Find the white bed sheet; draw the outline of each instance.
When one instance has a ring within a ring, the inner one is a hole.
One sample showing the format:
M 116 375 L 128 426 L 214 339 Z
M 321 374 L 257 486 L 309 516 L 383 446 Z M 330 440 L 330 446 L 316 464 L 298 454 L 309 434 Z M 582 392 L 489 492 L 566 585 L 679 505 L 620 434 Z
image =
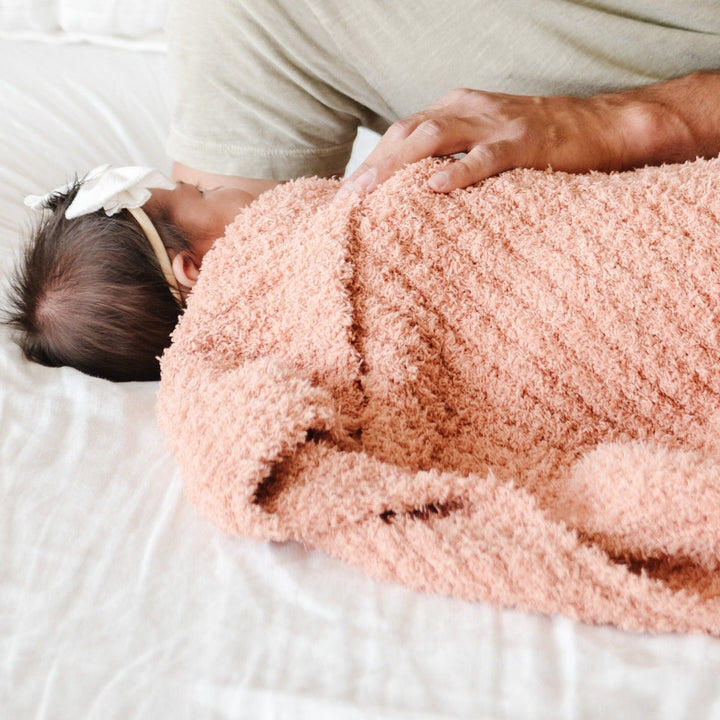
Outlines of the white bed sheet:
M 151 719 L 346 720 L 372 719 L 559 720 L 622 718 L 720 719 L 720 641 L 702 636 L 642 636 L 413 593 L 400 587 L 380 584 L 318 553 L 292 545 L 257 544 L 225 537 L 198 516 L 182 496 L 181 481 L 154 420 L 155 384 L 114 385 L 65 369 L 48 369 L 26 363 L 4 329 L 0 334 L 0 715 L 1 719 Z M 30 217 L 21 205 L 24 194 L 48 189 L 101 162 L 149 164 L 169 170 L 163 147 L 170 112 L 164 55 L 100 47 L 1 42 L 0 47 L 0 264 L 4 276 Z

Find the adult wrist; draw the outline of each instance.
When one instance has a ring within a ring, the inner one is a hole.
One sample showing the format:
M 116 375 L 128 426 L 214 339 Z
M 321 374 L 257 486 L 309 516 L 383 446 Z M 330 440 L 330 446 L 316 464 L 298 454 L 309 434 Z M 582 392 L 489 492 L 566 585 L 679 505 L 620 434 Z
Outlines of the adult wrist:
M 688 76 L 667 82 L 613 95 L 597 96 L 596 101 L 605 104 L 619 133 L 622 150 L 622 166 L 626 168 L 669 162 L 681 162 L 694 159 L 699 156 L 711 157 L 717 154 L 719 133 L 713 129 L 710 114 L 711 110 L 703 106 L 718 88 L 718 76 L 707 73 L 695 73 Z

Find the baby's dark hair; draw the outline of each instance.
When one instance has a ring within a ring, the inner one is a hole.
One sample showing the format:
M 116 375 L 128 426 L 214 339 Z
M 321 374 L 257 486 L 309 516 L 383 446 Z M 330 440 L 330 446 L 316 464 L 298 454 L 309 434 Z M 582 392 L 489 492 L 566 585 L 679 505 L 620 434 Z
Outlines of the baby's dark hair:
M 169 344 L 171 334 L 182 310 L 170 290 L 151 245 L 137 222 L 126 209 L 109 218 L 102 210 L 69 220 L 64 215 L 82 183 L 76 180 L 68 192 L 52 196 L 47 205 L 49 212 L 36 226 L 11 285 L 11 309 L 6 320 L 17 332 L 17 342 L 28 359 L 50 366 L 70 366 L 88 374 L 115 381 L 154 380 L 159 378 L 158 357 Z M 164 222 L 156 222 L 155 226 L 171 257 L 178 252 L 191 249 L 189 243 L 174 226 Z

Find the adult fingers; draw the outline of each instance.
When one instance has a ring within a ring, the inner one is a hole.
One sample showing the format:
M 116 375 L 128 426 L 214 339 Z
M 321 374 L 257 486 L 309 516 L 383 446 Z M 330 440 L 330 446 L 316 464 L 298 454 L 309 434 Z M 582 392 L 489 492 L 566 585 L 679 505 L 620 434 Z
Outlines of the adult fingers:
M 476 145 L 468 152 L 466 156 L 447 166 L 441 171 L 431 176 L 428 182 L 430 188 L 438 192 L 446 193 L 459 188 L 465 188 L 475 183 L 518 165 L 517 143 L 505 140 Z
M 423 114 L 393 124 L 383 136 L 377 146 L 361 165 L 348 177 L 340 192 L 369 192 L 386 180 L 395 172 L 408 164 L 428 157 L 450 154 L 467 150 L 467 125 L 461 118 L 447 117 L 435 117 Z

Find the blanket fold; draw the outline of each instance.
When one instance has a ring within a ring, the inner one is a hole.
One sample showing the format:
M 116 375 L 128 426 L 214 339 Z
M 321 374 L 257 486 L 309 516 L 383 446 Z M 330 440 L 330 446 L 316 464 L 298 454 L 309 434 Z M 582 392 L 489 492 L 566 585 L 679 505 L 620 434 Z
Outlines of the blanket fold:
M 583 175 L 517 170 L 447 197 L 429 192 L 425 182 L 440 161 L 426 161 L 404 169 L 371 195 L 333 201 L 337 182 L 309 178 L 278 187 L 244 210 L 204 260 L 201 277 L 163 361 L 158 416 L 183 472 L 189 497 L 227 532 L 262 540 L 293 540 L 321 549 L 378 577 L 415 588 L 637 630 L 720 632 L 720 373 L 720 274 L 720 160 L 610 174 Z

